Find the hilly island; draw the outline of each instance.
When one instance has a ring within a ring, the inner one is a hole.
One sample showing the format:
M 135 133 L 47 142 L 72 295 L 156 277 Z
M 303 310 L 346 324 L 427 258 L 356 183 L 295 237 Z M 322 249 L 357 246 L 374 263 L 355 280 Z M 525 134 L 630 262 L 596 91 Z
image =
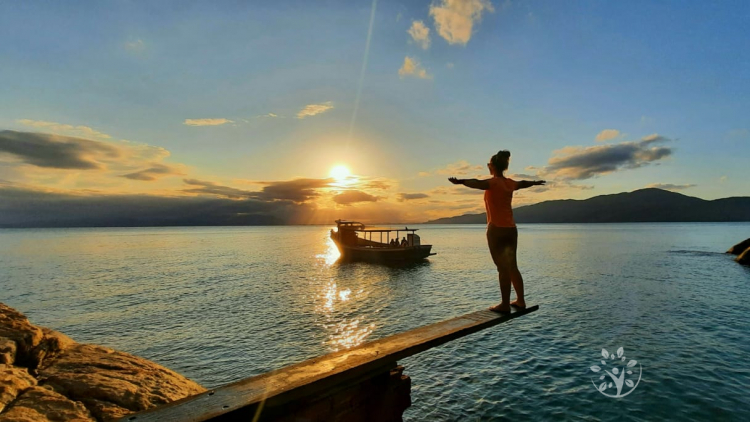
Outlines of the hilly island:
M 750 221 L 750 197 L 732 197 L 713 200 L 706 200 L 656 188 L 647 188 L 630 192 L 597 196 L 583 200 L 553 200 L 519 207 L 512 210 L 516 223 L 609 223 L 632 222 L 729 222 Z M 427 221 L 425 224 L 486 224 L 486 213 L 470 214 Z

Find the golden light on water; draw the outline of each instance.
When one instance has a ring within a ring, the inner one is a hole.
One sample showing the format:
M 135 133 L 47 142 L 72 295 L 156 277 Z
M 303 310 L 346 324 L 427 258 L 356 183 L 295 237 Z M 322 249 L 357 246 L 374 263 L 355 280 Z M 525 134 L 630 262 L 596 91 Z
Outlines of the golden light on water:
M 318 254 L 317 257 L 318 259 L 322 259 L 327 267 L 332 266 L 340 257 L 340 253 L 338 249 L 333 241 L 330 236 L 326 236 L 326 251 L 322 254 Z

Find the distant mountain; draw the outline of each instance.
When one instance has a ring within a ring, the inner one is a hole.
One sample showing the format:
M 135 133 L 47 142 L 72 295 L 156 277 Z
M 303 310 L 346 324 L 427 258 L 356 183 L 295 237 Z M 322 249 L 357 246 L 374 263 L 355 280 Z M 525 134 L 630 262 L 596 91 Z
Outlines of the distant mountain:
M 717 222 L 750 221 L 750 197 L 733 197 L 714 200 L 706 200 L 656 188 L 646 188 L 627 193 L 597 196 L 584 200 L 553 200 L 516 208 L 513 211 L 516 223 L 603 223 L 626 222 Z M 486 214 L 470 214 L 427 221 L 426 224 L 486 224 Z

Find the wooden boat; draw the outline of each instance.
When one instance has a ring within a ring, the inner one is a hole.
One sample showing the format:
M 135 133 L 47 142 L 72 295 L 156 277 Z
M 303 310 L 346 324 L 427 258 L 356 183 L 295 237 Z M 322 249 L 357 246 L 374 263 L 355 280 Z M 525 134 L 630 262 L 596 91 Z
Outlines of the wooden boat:
M 337 220 L 337 231 L 332 229 L 330 235 L 344 260 L 378 262 L 410 262 L 422 260 L 436 253 L 430 253 L 432 245 L 422 245 L 419 236 L 415 233 L 418 229 L 372 229 L 367 229 L 364 224 L 355 221 Z M 400 232 L 406 233 L 406 242 L 399 241 Z M 398 247 L 390 244 L 394 232 Z M 377 240 L 373 240 L 373 235 L 377 236 Z

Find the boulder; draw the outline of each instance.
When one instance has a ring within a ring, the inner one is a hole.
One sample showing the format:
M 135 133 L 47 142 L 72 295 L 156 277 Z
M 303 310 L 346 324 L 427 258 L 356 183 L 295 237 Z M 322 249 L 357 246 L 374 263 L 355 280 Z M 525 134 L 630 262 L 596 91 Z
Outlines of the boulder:
M 0 337 L 14 341 L 16 346 L 15 359 L 16 364 L 33 368 L 36 364 L 31 357 L 30 353 L 41 341 L 43 337 L 43 333 L 41 329 L 31 324 L 23 314 L 9 307 L 0 302 Z
M 7 365 L 0 365 L 0 412 L 3 412 L 6 406 L 12 402 L 25 390 L 33 386 L 37 385 L 37 381 L 30 375 L 26 369 Z
M 735 245 L 729 249 L 726 253 L 737 255 L 739 255 L 744 252 L 748 248 L 750 248 L 750 238 L 747 239 Z
M 58 393 L 42 387 L 34 386 L 23 392 L 0 416 L 0 422 L 44 422 L 49 421 L 92 422 L 96 421 L 88 410 L 82 403 L 70 400 Z
M 750 247 L 749 247 L 743 251 L 735 260 L 737 262 L 744 265 L 750 265 Z
M 73 344 L 54 359 L 46 360 L 38 370 L 40 382 L 71 399 L 83 402 L 97 419 L 106 420 L 117 418 L 129 413 L 148 409 L 205 391 L 200 385 L 166 368 L 145 359 L 126 353 L 95 345 Z

